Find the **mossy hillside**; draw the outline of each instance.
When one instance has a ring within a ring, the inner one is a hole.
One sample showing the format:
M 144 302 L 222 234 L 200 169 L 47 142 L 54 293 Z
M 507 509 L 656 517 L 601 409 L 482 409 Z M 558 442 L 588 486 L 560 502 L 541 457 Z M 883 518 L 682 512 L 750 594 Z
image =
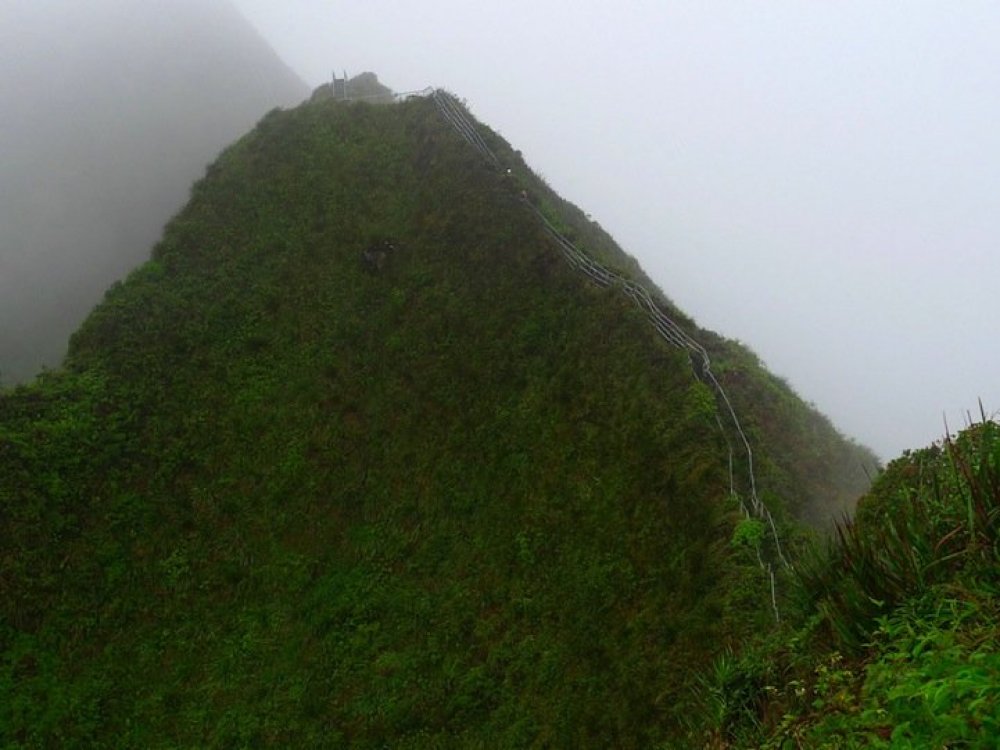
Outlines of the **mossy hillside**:
M 571 241 L 606 267 L 643 285 L 674 321 L 706 348 L 712 359 L 714 372 L 736 408 L 742 427 L 755 451 L 756 473 L 767 502 L 777 516 L 795 520 L 824 531 L 853 511 L 857 499 L 865 492 L 881 464 L 871 450 L 842 435 L 824 414 L 801 398 L 785 380 L 772 374 L 754 353 L 744 345 L 703 328 L 671 301 L 642 270 L 635 258 L 623 251 L 606 231 L 586 213 L 557 194 L 500 135 L 479 123 L 478 129 L 500 163 L 510 170 L 509 180 Z M 743 461 L 737 434 L 729 434 L 738 459 Z M 664 254 L 674 250 L 668 246 L 662 247 Z
M 649 746 L 684 733 L 699 717 L 692 675 L 725 643 L 767 622 L 766 589 L 748 555 L 726 543 L 732 531 L 725 450 L 685 356 L 662 345 L 621 294 L 591 288 L 565 265 L 502 175 L 490 172 L 442 122 L 430 102 L 419 100 L 392 107 L 319 103 L 270 115 L 212 166 L 145 266 L 111 291 L 74 338 L 67 369 L 0 397 L 4 561 L 0 735 L 5 743 L 142 746 Z M 380 268 L 364 262 L 365 249 L 393 244 Z
M 699 334 L 713 358 L 715 372 L 729 395 L 755 451 L 755 463 L 765 502 L 813 529 L 830 532 L 835 524 L 851 515 L 858 500 L 868 489 L 872 478 L 880 472 L 880 462 L 870 449 L 842 435 L 825 415 L 799 397 L 786 381 L 770 372 L 754 353 L 740 343 L 726 340 L 703 329 Z

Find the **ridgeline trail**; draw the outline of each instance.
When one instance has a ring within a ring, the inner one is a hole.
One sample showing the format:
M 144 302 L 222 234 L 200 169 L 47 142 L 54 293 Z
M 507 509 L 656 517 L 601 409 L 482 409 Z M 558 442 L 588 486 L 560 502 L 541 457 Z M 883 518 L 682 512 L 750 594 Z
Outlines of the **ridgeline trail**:
M 546 231 L 556 243 L 566 261 L 600 287 L 617 286 L 642 310 L 660 337 L 669 344 L 687 350 L 696 376 L 714 391 L 719 411 L 727 415 L 746 456 L 748 499 L 740 496 L 735 490 L 733 446 L 717 413 L 717 421 L 729 451 L 730 493 L 739 503 L 746 518 L 756 518 L 769 529 L 777 559 L 787 569 L 790 565 L 784 553 L 773 516 L 758 496 L 753 449 L 727 393 L 712 370 L 710 356 L 705 348 L 665 313 L 643 286 L 603 266 L 580 249 L 553 225 L 538 206 L 522 195 L 523 204 L 534 213 Z M 488 145 L 454 96 L 438 88 L 430 88 L 397 96 L 397 101 L 414 95 L 432 98 L 443 119 L 495 169 L 509 173 Z M 763 558 L 758 546 L 757 558 L 770 583 L 772 608 L 776 620 L 780 620 L 773 564 Z

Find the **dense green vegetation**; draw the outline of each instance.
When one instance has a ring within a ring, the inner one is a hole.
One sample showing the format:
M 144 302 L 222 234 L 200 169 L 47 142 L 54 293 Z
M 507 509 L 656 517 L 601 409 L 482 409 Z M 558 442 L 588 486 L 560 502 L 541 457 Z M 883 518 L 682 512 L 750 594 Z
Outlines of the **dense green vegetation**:
M 288 112 L 273 111 L 211 166 L 144 266 L 112 288 L 72 340 L 66 367 L 0 396 L 0 740 L 3 746 L 284 747 L 654 747 L 698 743 L 711 729 L 714 703 L 697 678 L 720 653 L 772 628 L 768 587 L 755 558 L 760 535 L 729 496 L 728 457 L 711 398 L 683 354 L 664 345 L 618 289 L 594 289 L 566 265 L 519 196 L 525 185 L 581 245 L 625 271 L 635 266 L 599 228 L 545 187 L 495 134 L 485 133 L 517 175 L 492 172 L 442 121 L 430 101 L 419 99 L 390 107 L 318 100 Z M 847 442 L 740 347 L 713 336 L 713 353 L 759 447 L 762 491 L 783 518 L 835 508 L 859 485 L 855 469 L 871 455 Z
M 1000 424 L 984 420 L 940 445 L 908 453 L 890 464 L 861 504 L 855 521 L 842 526 L 826 551 L 801 560 L 796 590 L 800 598 L 796 618 L 785 631 L 719 660 L 707 686 L 715 704 L 719 741 L 733 747 L 798 748 L 892 747 L 909 748 L 952 747 L 994 748 L 1000 735 L 1000 457 Z
M 878 469 L 878 461 L 869 449 L 841 436 L 825 416 L 799 398 L 786 382 L 767 371 L 755 354 L 742 345 L 700 327 L 682 311 L 647 277 L 634 258 L 624 253 L 611 237 L 582 211 L 559 196 L 525 164 L 520 154 L 489 128 L 480 127 L 487 142 L 502 164 L 512 169 L 511 179 L 565 236 L 599 262 L 626 277 L 638 281 L 651 292 L 663 310 L 708 350 L 717 376 L 735 405 L 743 427 L 757 451 L 756 469 L 770 505 L 777 514 L 787 513 L 814 528 L 829 529 L 834 521 L 853 511 L 854 505 Z

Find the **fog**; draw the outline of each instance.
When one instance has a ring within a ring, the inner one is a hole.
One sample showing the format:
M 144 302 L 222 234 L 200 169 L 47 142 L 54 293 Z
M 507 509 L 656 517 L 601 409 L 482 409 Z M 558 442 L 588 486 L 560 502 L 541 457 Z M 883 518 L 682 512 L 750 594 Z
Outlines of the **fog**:
M 314 86 L 328 79 L 332 70 L 374 70 L 397 91 L 443 85 L 465 98 L 478 116 L 500 131 L 558 191 L 590 213 L 633 254 L 669 296 L 702 324 L 745 343 L 846 432 L 887 458 L 938 439 L 945 426 L 960 427 L 981 398 L 988 411 L 1000 409 L 1000 349 L 995 332 L 1000 315 L 1000 44 L 1000 4 L 993 2 L 781 1 L 754 3 L 699 0 L 616 3 L 542 0 L 330 3 L 319 0 L 237 0 L 238 5 L 287 62 Z
M 1000 5 L 993 2 L 727 2 L 708 0 L 609 3 L 541 0 L 330 3 L 323 0 L 233 0 L 280 57 L 312 87 L 328 80 L 331 71 L 373 71 L 398 91 L 441 85 L 464 97 L 479 117 L 501 132 L 558 191 L 590 213 L 636 257 L 662 289 L 700 324 L 742 341 L 847 433 L 888 457 L 939 438 L 947 422 L 959 428 L 981 398 L 989 412 L 1000 408 L 1000 351 L 994 330 L 1000 315 L 1000 141 Z M 89 0 L 0 0 L 0 376 L 58 361 L 67 336 L 109 283 L 146 257 L 161 228 L 214 154 L 272 106 L 296 101 L 305 92 L 237 18 L 226 0 Z
M 226 0 L 173 0 L 168 6 L 130 0 L 0 0 L 0 367 L 0 382 L 7 384 L 31 377 L 43 366 L 59 366 L 70 334 L 111 284 L 147 258 L 167 219 L 186 202 L 190 185 L 224 146 L 241 135 L 271 107 L 298 102 L 309 91 Z

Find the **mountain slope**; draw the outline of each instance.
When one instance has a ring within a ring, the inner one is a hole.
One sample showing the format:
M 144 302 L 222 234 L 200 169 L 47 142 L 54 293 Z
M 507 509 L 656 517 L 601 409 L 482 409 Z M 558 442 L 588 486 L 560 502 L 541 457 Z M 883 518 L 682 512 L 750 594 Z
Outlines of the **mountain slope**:
M 729 460 L 714 401 L 683 351 L 665 345 L 620 288 L 598 289 L 566 263 L 511 176 L 488 167 L 425 98 L 389 106 L 317 101 L 288 112 L 272 112 L 210 168 L 145 265 L 111 290 L 73 339 L 67 369 L 0 397 L 0 499 L 3 508 L 1 735 L 5 741 L 220 746 L 649 746 L 698 734 L 703 723 L 693 675 L 727 644 L 770 626 L 770 591 L 750 546 L 730 543 L 742 516 L 729 494 Z M 610 262 L 630 262 L 597 227 L 580 226 L 580 235 Z M 536 184 L 530 200 L 555 204 L 554 218 L 570 230 L 580 217 Z M 760 386 L 758 373 L 730 364 L 732 383 Z M 761 452 L 764 475 L 790 459 Z M 770 488 L 777 514 L 796 499 Z M 782 429 L 780 409 L 766 429 Z
M 706 358 L 712 362 L 713 377 L 704 379 L 717 391 L 721 418 L 729 427 L 731 449 L 745 458 L 743 439 L 762 449 L 754 462 L 763 491 L 771 495 L 767 502 L 816 528 L 828 529 L 834 520 L 850 513 L 879 465 L 871 451 L 843 437 L 815 407 L 805 404 L 784 381 L 769 373 L 754 353 L 745 347 L 699 327 L 682 311 L 678 309 L 601 227 L 578 208 L 564 200 L 530 170 L 517 153 L 499 136 L 480 124 L 472 124 L 458 109 L 452 109 L 451 122 L 487 161 L 509 177 L 540 220 L 558 233 L 560 243 L 575 244 L 574 251 L 588 256 L 587 262 L 603 265 L 601 272 L 617 276 L 616 286 L 639 284 L 650 296 L 671 326 L 676 326 L 679 335 L 688 340 L 693 366 L 700 372 Z M 730 401 L 740 425 L 733 425 L 730 419 Z M 744 492 L 749 492 L 744 467 Z M 633 296 L 642 310 L 645 303 Z
M 794 589 L 797 606 L 789 608 L 782 631 L 767 639 L 752 639 L 716 665 L 711 683 L 717 743 L 734 748 L 956 747 L 995 748 L 1000 725 L 1000 614 L 997 595 L 1000 579 L 1000 426 L 983 414 L 981 422 L 938 444 L 905 454 L 891 463 L 860 502 L 856 519 L 839 527 L 831 545 L 800 560 Z
M 167 219 L 183 204 L 188 187 L 217 152 L 274 106 L 298 102 L 309 92 L 228 2 L 221 0 L 182 0 L 172 3 L 169 12 L 132 0 L 99 0 L 87 3 L 25 3 L 4 10 L 0 31 L 0 155 L 0 377 L 10 383 L 35 375 L 43 364 L 56 367 L 64 354 L 68 338 L 108 285 L 144 260 Z

